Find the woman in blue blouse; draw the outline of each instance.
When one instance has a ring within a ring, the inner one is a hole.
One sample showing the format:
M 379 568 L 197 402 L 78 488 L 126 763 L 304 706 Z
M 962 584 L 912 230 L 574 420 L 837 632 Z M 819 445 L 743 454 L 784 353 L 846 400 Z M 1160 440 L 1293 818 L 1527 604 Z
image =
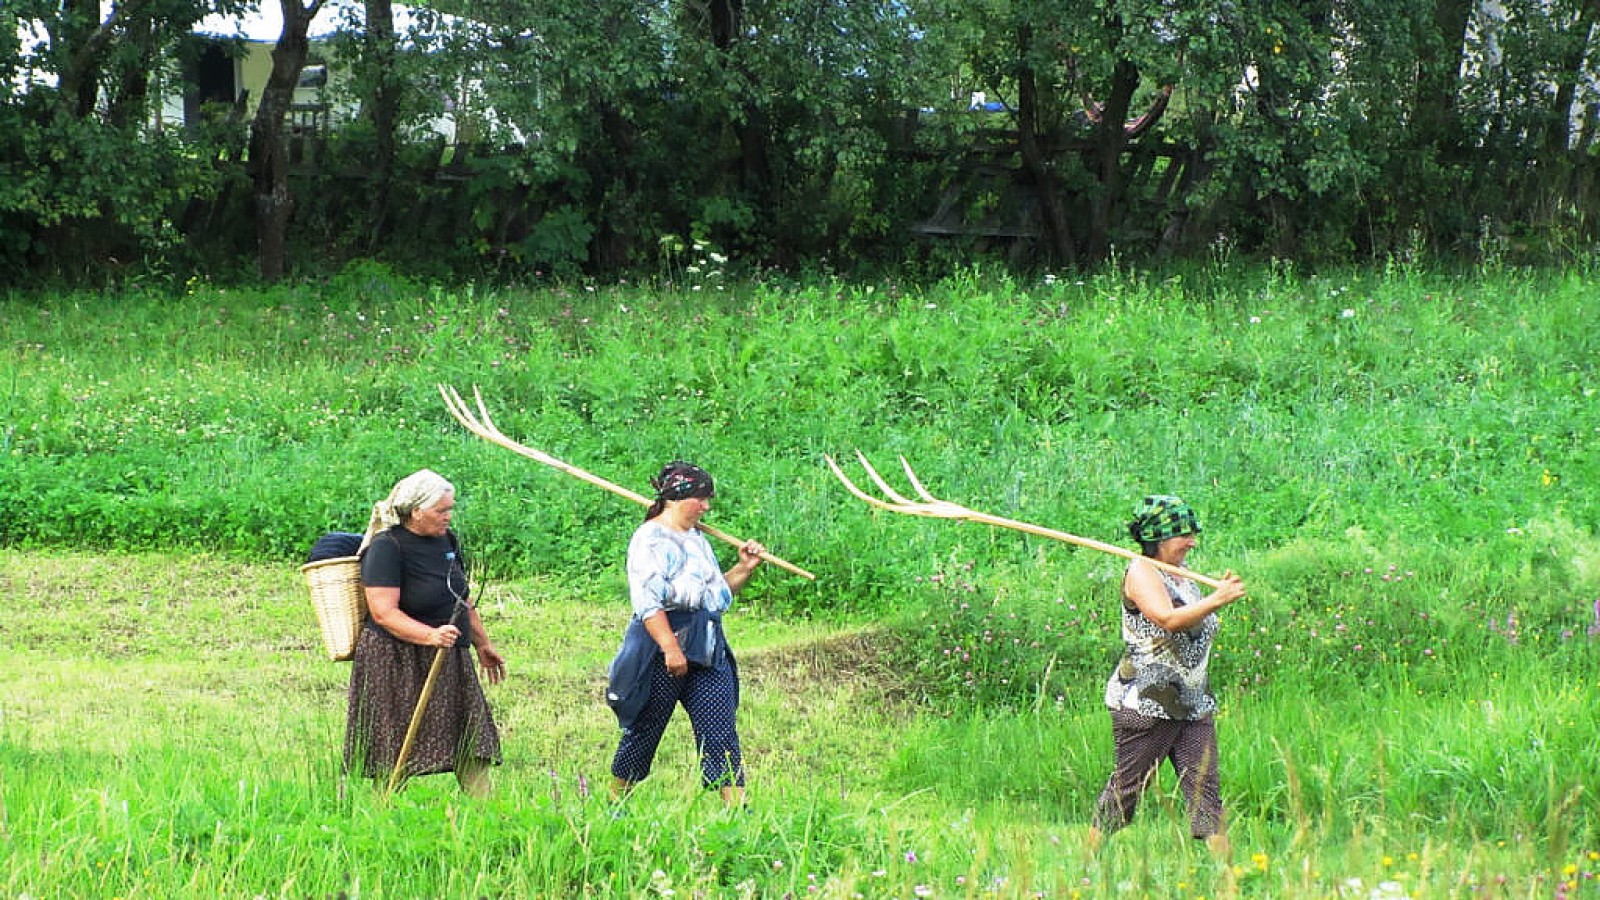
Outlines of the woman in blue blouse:
M 728 805 L 743 805 L 744 775 L 736 720 L 739 692 L 737 668 L 722 631 L 721 618 L 760 562 L 764 547 L 756 541 L 746 542 L 738 551 L 739 561 L 724 573 L 704 534 L 696 526 L 710 508 L 715 488 L 710 474 L 687 462 L 677 461 L 667 464 L 652 482 L 657 497 L 628 545 L 627 572 L 633 615 L 621 650 L 612 664 L 608 698 L 624 731 L 612 762 L 613 794 L 621 798 L 648 775 L 660 740 L 675 707 L 681 704 L 689 716 L 700 755 L 703 785 L 718 789 Z

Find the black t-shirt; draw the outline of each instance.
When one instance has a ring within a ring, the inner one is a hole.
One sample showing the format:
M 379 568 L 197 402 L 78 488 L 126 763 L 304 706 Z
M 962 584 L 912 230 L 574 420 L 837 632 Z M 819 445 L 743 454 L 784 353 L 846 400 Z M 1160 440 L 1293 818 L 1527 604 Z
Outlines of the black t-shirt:
M 468 581 L 454 535 L 431 537 L 419 536 L 400 525 L 376 535 L 362 558 L 361 576 L 364 585 L 375 587 L 400 587 L 399 609 L 412 618 L 432 627 L 439 627 L 450 622 L 458 601 L 463 605 L 462 614 L 455 617 L 455 623 L 463 632 L 459 647 L 468 641 L 465 605 L 469 591 Z

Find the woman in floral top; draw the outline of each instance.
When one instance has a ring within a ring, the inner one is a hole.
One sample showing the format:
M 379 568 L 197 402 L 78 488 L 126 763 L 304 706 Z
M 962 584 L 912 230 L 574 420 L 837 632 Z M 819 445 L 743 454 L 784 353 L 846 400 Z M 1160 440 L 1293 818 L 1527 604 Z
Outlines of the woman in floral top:
M 682 461 L 669 463 L 652 482 L 658 496 L 628 545 L 627 575 L 634 615 L 612 668 L 608 697 L 624 730 L 612 763 L 615 796 L 622 797 L 649 774 L 657 747 L 675 707 L 681 703 L 689 716 L 700 753 L 703 785 L 719 789 L 726 804 L 743 805 L 744 773 L 736 721 L 739 687 L 736 664 L 722 633 L 721 618 L 759 563 L 764 549 L 757 541 L 746 542 L 738 551 L 739 561 L 724 573 L 704 534 L 696 526 L 710 507 L 715 488 L 709 473 Z
M 1115 750 L 1115 768 L 1097 801 L 1089 841 L 1096 850 L 1106 834 L 1124 827 L 1133 817 L 1140 795 L 1163 760 L 1171 760 L 1188 808 L 1192 837 L 1205 840 L 1216 855 L 1226 858 L 1229 848 L 1223 825 L 1219 786 L 1217 742 L 1213 718 L 1217 705 L 1209 687 L 1206 665 L 1219 624 L 1215 612 L 1245 595 L 1244 583 L 1229 571 L 1216 591 L 1202 598 L 1196 583 L 1138 559 L 1130 563 L 1122 585 L 1122 624 L 1124 655 L 1106 685 L 1105 698 L 1112 721 Z M 1146 557 L 1181 568 L 1201 529 L 1193 509 L 1175 496 L 1148 495 L 1127 529 Z

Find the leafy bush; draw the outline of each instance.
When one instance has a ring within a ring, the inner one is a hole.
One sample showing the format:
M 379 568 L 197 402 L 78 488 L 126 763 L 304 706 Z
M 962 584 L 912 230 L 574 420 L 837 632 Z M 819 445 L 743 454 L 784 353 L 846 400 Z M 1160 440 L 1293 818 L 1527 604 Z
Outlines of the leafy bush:
M 491 415 L 507 435 L 636 491 L 667 458 L 694 458 L 720 479 L 714 522 L 820 574 L 816 585 L 774 573 L 756 588 L 776 609 L 890 609 L 933 605 L 931 560 L 958 561 L 1011 598 L 1087 600 L 1034 578 L 1038 546 L 974 526 L 884 517 L 849 498 L 822 462 L 829 454 L 851 469 L 858 448 L 891 478 L 902 454 L 937 495 L 1000 514 L 1115 542 L 1131 503 L 1150 489 L 1181 493 L 1199 508 L 1208 530 L 1202 560 L 1224 560 L 1288 604 L 1339 591 L 1328 567 L 1425 569 L 1431 546 L 1472 560 L 1428 587 L 1512 599 L 1526 622 L 1578 584 L 1592 597 L 1595 570 L 1565 562 L 1596 528 L 1594 428 L 1592 375 L 1600 338 L 1562 323 L 1591 321 L 1593 288 L 1582 277 L 1518 274 L 1472 281 L 1412 272 L 1297 275 L 1284 271 L 1121 273 L 1029 284 L 969 271 L 936 285 L 736 282 L 716 292 L 555 284 L 538 290 L 445 289 L 411 282 L 378 263 L 357 263 L 327 283 L 242 293 L 193 281 L 184 292 L 8 299 L 3 310 L 12 339 L 0 367 L 8 391 L 6 481 L 24 488 L 6 499 L 0 543 L 138 548 L 181 545 L 293 560 L 324 530 L 357 530 L 395 479 L 428 465 L 461 485 L 460 527 L 491 571 L 581 577 L 616 563 L 639 509 L 469 436 L 448 415 L 434 385 L 481 386 Z M 1053 547 L 1048 557 L 1110 579 L 1081 553 Z M 1573 548 L 1538 535 L 1572 534 Z

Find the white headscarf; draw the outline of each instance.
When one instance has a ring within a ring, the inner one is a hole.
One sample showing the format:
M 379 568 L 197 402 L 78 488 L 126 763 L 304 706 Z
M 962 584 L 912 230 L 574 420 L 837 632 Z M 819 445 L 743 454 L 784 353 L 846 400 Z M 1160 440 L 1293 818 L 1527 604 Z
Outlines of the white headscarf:
M 446 495 L 454 492 L 454 486 L 450 482 L 432 470 L 422 469 L 408 476 L 395 484 L 388 497 L 374 505 L 364 541 L 363 547 L 378 533 L 399 524 L 405 518 L 417 510 L 430 508 Z

